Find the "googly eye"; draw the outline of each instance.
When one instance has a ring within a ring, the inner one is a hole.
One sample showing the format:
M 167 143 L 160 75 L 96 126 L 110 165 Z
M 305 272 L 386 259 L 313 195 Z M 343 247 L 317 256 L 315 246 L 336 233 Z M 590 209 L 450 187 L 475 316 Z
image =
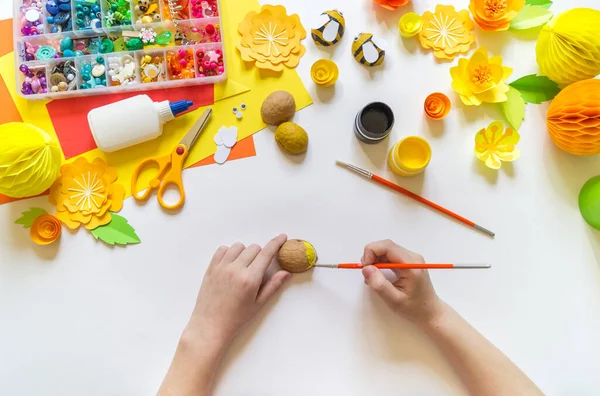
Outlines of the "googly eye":
M 241 110 L 246 110 L 246 108 L 247 108 L 245 103 L 242 103 L 240 106 Z
M 234 114 L 238 113 L 238 108 L 237 107 L 233 107 L 232 111 L 233 111 Z

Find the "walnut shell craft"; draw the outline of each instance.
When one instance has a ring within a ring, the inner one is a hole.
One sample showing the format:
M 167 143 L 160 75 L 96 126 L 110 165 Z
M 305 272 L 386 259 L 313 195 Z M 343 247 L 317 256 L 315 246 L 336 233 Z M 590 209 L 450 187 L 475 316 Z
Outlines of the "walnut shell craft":
M 562 13 L 550 21 L 542 30 L 536 46 L 537 61 L 541 74 L 546 76 L 563 87 L 575 82 L 595 77 L 600 73 L 600 35 L 599 31 L 600 21 L 600 11 L 588 8 L 576 8 Z
M 311 34 L 312 38 L 317 45 L 328 46 L 334 45 L 340 41 L 345 31 L 345 19 L 342 13 L 337 10 L 329 10 L 322 13 L 330 20 L 317 29 L 311 29 Z
M 377 46 L 373 40 L 373 35 L 370 33 L 362 33 L 354 39 L 352 46 L 352 52 L 356 61 L 366 66 L 372 67 L 381 65 L 385 58 L 385 51 Z
M 261 108 L 262 121 L 269 125 L 277 126 L 284 122 L 289 121 L 294 116 L 296 109 L 296 104 L 293 96 L 288 91 L 275 91 L 268 96 L 264 101 Z
M 547 127 L 551 138 L 558 147 L 571 154 L 582 156 L 592 155 L 600 153 L 600 80 L 591 79 L 575 83 L 567 87 L 557 95 L 550 105 L 547 117 Z
M 310 269 L 314 266 L 318 259 L 316 251 L 312 245 L 307 241 L 296 239 L 290 239 L 280 249 L 278 253 L 278 260 L 282 269 L 294 273 L 304 272 Z

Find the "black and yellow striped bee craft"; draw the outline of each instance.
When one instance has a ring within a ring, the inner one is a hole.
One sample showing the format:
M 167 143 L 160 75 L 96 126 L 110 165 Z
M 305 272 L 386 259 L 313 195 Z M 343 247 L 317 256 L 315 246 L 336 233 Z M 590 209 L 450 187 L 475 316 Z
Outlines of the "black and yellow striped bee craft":
M 383 63 L 385 56 L 385 51 L 376 45 L 373 40 L 373 35 L 370 33 L 362 33 L 354 39 L 352 46 L 353 55 L 357 62 L 369 67 L 378 66 Z
M 345 31 L 345 19 L 342 13 L 336 10 L 329 10 L 322 14 L 329 18 L 327 22 L 317 29 L 312 29 L 311 34 L 313 39 L 317 45 L 328 46 L 334 45 L 340 41 Z

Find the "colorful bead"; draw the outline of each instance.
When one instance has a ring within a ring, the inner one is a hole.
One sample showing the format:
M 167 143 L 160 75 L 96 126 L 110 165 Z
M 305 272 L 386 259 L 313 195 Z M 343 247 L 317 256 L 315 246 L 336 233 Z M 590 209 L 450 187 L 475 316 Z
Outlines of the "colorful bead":
M 106 87 L 106 68 L 104 65 L 104 59 L 101 55 L 95 58 L 96 59 L 81 62 L 79 71 L 80 75 L 80 89 L 90 89 L 98 87 Z M 69 79 L 69 76 L 66 77 Z
M 133 57 L 129 55 L 124 55 L 121 57 L 108 57 L 108 75 L 110 79 L 111 86 L 117 86 L 137 84 L 138 82 L 136 78 L 135 67 L 135 61 Z
M 31 68 L 23 64 L 19 66 L 19 70 L 22 74 L 23 81 L 22 84 L 21 93 L 24 95 L 31 95 L 36 94 L 47 93 L 47 86 L 45 66 L 31 67 Z
M 33 0 L 23 0 L 22 4 L 19 9 L 20 17 L 20 31 L 23 36 L 36 36 L 44 33 L 42 2 L 40 2 Z
M 139 58 L 140 68 L 140 72 L 142 83 L 149 83 L 161 81 L 165 81 L 164 62 L 164 57 L 162 53 L 158 53 L 150 55 L 144 55 Z
M 167 66 L 170 78 L 175 80 L 195 78 L 194 63 L 194 55 L 191 49 L 181 49 L 176 52 L 171 51 L 167 52 Z
M 76 0 L 75 3 L 76 16 L 75 27 L 76 30 L 92 30 L 96 31 L 101 30 L 101 24 L 100 19 L 102 18 L 100 4 L 99 6 L 98 0 L 93 1 L 87 0 Z
M 199 50 L 196 51 L 196 57 L 198 64 L 198 77 L 214 76 L 223 74 L 224 72 L 223 55 L 222 50 L 218 49 L 205 51 Z
M 51 92 L 60 92 L 72 90 L 77 90 L 77 77 L 79 73 L 75 67 L 73 60 L 67 60 L 55 64 L 51 66 L 49 83 Z

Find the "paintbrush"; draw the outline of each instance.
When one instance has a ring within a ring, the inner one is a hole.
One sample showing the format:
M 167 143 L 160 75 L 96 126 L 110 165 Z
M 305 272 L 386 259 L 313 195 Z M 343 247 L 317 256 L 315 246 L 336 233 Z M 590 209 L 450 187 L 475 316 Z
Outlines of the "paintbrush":
M 453 218 L 487 235 L 493 238 L 495 233 L 439 205 L 405 189 L 394 183 L 356 166 L 337 160 L 336 164 L 360 175 L 394 190 L 428 206 Z
M 378 264 L 373 264 L 376 268 L 383 269 L 487 269 L 491 268 L 491 265 L 485 264 L 441 264 L 419 263 L 382 263 Z M 315 264 L 314 267 L 318 267 L 340 269 L 361 269 L 366 267 L 359 263 L 341 263 L 337 264 Z

